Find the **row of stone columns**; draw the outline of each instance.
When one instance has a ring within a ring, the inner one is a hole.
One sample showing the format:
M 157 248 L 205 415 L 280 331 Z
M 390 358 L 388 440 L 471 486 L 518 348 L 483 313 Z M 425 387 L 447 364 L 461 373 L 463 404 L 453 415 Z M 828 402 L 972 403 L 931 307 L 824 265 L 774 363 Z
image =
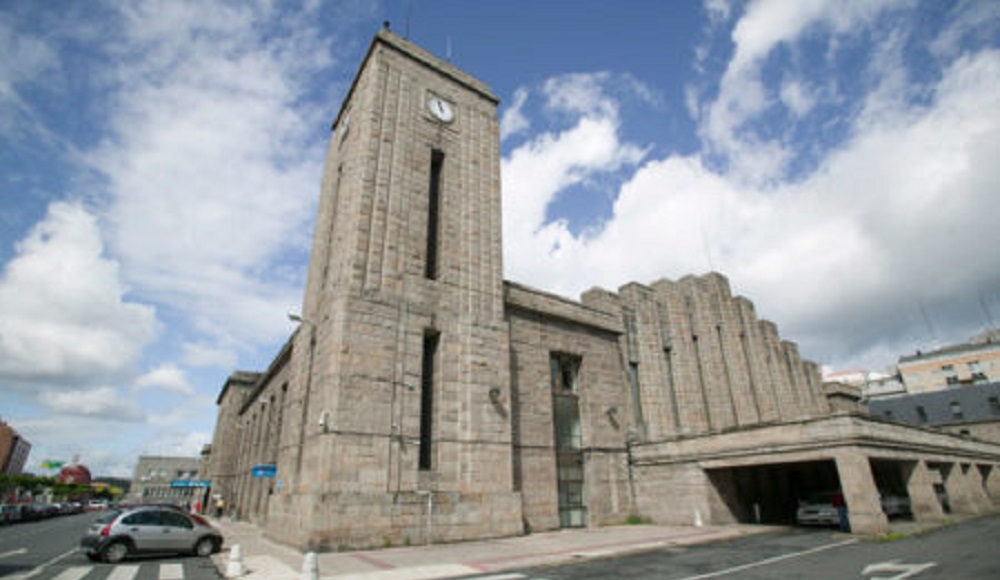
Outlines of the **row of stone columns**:
M 898 460 L 909 498 L 913 518 L 917 521 L 940 521 L 951 515 L 973 515 L 986 513 L 992 510 L 1000 499 L 1000 477 L 997 466 L 970 462 L 933 461 L 921 460 Z M 836 455 L 836 465 L 853 533 L 876 534 L 888 531 L 888 519 L 882 508 L 879 489 L 872 470 L 869 456 L 858 450 L 847 450 Z

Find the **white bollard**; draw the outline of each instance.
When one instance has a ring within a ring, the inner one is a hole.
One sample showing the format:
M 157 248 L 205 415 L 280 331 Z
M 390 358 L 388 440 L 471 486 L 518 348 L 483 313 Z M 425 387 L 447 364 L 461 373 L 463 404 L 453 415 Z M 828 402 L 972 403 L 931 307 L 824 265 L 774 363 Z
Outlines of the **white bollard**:
M 301 572 L 300 580 L 319 580 L 319 572 L 316 552 L 307 552 L 305 555 Z
M 694 512 L 694 526 L 697 527 L 702 527 L 703 525 L 702 517 L 699 510 L 696 508 Z
M 231 578 L 238 577 L 246 574 L 246 569 L 243 564 L 242 557 L 241 546 L 238 544 L 232 546 L 226 572 L 226 577 Z

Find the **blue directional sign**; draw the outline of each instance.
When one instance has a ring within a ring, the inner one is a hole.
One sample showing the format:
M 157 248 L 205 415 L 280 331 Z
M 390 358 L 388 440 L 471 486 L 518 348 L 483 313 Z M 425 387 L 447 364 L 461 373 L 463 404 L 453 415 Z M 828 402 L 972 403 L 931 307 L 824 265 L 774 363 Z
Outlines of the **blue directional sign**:
M 172 480 L 170 486 L 173 488 L 204 488 L 211 487 L 211 480 L 190 480 L 180 479 L 178 480 Z
M 277 473 L 276 465 L 272 464 L 262 464 L 260 465 L 253 466 L 252 471 L 252 477 L 259 478 L 272 478 L 276 477 L 276 471 Z

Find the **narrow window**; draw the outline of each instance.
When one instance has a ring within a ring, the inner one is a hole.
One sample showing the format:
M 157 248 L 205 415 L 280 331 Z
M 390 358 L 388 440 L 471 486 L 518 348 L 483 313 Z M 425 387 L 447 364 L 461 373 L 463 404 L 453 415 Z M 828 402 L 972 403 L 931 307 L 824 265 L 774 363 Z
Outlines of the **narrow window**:
M 444 153 L 439 150 L 433 150 L 431 156 L 430 179 L 429 185 L 426 246 L 425 278 L 434 280 L 438 278 L 439 213 L 441 181 Z
M 581 362 L 581 358 L 577 356 L 563 353 L 553 353 L 550 357 L 550 372 L 551 384 L 553 391 L 557 394 L 573 394 L 578 393 L 578 375 Z
M 435 332 L 429 332 L 424 335 L 423 346 L 421 380 L 420 433 L 420 444 L 418 464 L 420 470 L 430 470 L 432 463 L 432 445 L 434 372 L 436 353 L 439 340 L 439 334 Z
M 954 419 L 962 419 L 964 415 L 961 407 L 960 403 L 956 402 L 951 402 L 950 406 L 951 414 Z
M 924 406 L 921 405 L 916 407 L 916 412 L 918 416 L 920 423 L 926 423 L 928 420 L 928 416 L 926 410 Z
M 639 381 L 639 363 L 630 362 L 628 371 L 630 382 L 635 424 L 638 429 L 644 429 L 644 419 L 641 401 L 641 391 Z
M 1000 415 L 1000 398 L 993 396 L 994 397 L 989 397 L 988 402 L 989 407 L 991 414 L 996 415 Z

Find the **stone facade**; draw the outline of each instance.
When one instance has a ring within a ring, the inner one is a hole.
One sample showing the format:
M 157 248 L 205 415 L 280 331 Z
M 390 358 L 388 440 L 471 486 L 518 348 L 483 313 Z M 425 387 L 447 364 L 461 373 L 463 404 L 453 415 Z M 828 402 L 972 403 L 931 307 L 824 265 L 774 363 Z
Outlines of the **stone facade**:
M 795 344 L 781 339 L 775 324 L 757 317 L 750 299 L 732 295 L 727 278 L 717 273 L 585 292 L 578 302 L 502 280 L 500 156 L 496 97 L 482 83 L 388 31 L 378 32 L 336 119 L 327 156 L 300 327 L 265 374 L 231 376 L 219 398 L 219 415 L 210 463 L 214 489 L 230 499 L 234 514 L 258 522 L 272 539 L 304 549 L 323 550 L 477 539 L 577 526 L 611 525 L 636 515 L 667 523 L 720 523 L 738 521 L 787 521 L 798 493 L 817 485 L 842 486 L 859 528 L 874 532 L 884 525 L 877 512 L 879 489 L 903 485 L 904 471 L 915 473 L 914 500 L 935 499 L 933 487 L 951 481 L 959 498 L 976 482 L 995 492 L 1000 448 L 942 435 L 923 448 L 879 424 L 872 436 L 892 438 L 900 463 L 890 476 L 863 435 L 874 427 L 863 417 L 832 412 L 814 364 L 801 359 Z M 962 477 L 943 477 L 943 467 L 952 466 Z
M 204 503 L 206 489 L 202 487 L 181 485 L 181 483 L 195 481 L 200 477 L 198 473 L 200 459 L 196 457 L 139 456 L 127 500 L 131 502 L 154 503 L 167 503 L 177 505 L 186 505 L 192 509 L 199 503 Z
M 961 386 L 977 385 L 1000 381 L 1000 342 L 993 333 L 985 333 L 980 340 L 944 347 L 928 352 L 918 352 L 914 355 L 900 356 L 896 369 L 909 395 L 938 391 Z
M 0 420 L 0 474 L 17 475 L 22 473 L 31 449 L 31 444 L 6 422 Z

